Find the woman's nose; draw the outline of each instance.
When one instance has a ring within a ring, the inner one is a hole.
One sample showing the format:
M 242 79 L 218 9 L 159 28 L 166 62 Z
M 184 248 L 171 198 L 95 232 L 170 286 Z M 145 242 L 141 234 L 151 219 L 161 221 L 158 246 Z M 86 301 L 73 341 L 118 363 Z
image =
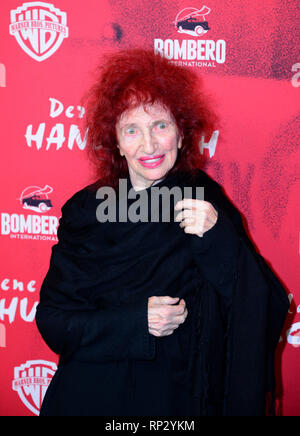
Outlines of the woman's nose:
M 144 132 L 142 140 L 142 143 L 143 151 L 148 154 L 152 154 L 155 150 L 155 146 L 154 139 L 152 136 L 149 132 Z

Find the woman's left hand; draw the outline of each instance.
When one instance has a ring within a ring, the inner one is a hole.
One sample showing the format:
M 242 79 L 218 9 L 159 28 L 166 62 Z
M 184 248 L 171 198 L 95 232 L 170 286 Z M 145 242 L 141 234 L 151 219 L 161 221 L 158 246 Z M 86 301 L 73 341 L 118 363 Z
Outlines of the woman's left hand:
M 212 205 L 211 203 L 205 201 L 194 199 L 184 199 L 177 202 L 175 206 L 175 210 L 181 210 L 178 214 L 175 219 L 176 222 L 180 222 L 180 226 L 184 229 L 185 233 L 194 234 L 201 237 L 215 225 L 218 219 L 218 213 Z

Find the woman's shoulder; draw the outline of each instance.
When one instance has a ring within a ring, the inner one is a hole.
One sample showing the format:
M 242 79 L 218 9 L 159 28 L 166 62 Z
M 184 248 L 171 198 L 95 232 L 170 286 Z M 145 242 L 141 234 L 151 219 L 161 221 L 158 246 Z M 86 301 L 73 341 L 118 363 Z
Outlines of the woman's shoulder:
M 191 184 L 192 186 L 203 187 L 206 189 L 214 191 L 218 191 L 220 194 L 222 191 L 222 186 L 203 170 L 199 169 L 195 169 L 191 172 L 187 173 L 183 173 L 183 177 L 185 181 L 186 184 Z
M 78 208 L 85 208 L 87 201 L 92 197 L 90 196 L 94 195 L 90 188 L 90 185 L 88 185 L 75 192 L 71 197 L 67 199 L 62 207 L 62 212 L 64 213 L 65 212 L 66 213 L 72 209 L 73 207 Z
M 225 187 L 224 187 L 212 177 L 202 170 L 198 169 L 191 174 L 194 186 L 204 187 L 204 197 L 205 201 L 212 203 L 219 210 L 226 214 L 234 223 L 241 233 L 242 232 L 244 235 L 244 230 L 243 221 L 241 213 L 236 205 L 232 201 L 232 200 L 227 193 Z
M 95 184 L 90 184 L 75 192 L 64 204 L 61 209 L 62 213 L 62 219 L 65 224 L 70 224 L 73 226 L 79 227 L 82 225 L 95 219 L 96 215 L 96 209 L 98 204 L 96 198 L 96 191 Z

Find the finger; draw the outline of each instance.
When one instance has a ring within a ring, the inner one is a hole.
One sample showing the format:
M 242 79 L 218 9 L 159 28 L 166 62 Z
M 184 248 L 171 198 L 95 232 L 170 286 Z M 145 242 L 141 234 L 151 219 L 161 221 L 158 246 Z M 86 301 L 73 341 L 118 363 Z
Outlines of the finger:
M 152 324 L 152 323 L 156 324 L 160 322 L 161 322 L 162 318 L 163 318 L 161 314 L 157 311 L 157 308 L 149 308 L 148 311 L 148 322 Z
M 185 304 L 182 304 L 172 307 L 172 313 L 176 315 L 174 316 L 181 316 L 187 309 L 186 310 L 186 306 Z
M 186 319 L 188 312 L 187 310 L 186 310 L 183 315 L 179 316 L 178 315 L 175 319 L 176 324 L 178 324 L 179 325 L 184 323 Z
M 180 304 L 182 305 L 178 305 L 171 308 L 171 317 L 175 318 L 174 319 L 178 316 L 182 316 L 187 310 L 186 305 L 184 304 Z
M 172 329 L 173 330 L 168 330 L 165 332 L 164 332 L 162 336 L 169 336 L 173 334 L 174 330 Z
M 179 215 L 175 218 L 175 221 L 180 223 L 179 225 L 182 227 L 193 224 L 197 225 L 200 230 L 201 226 L 204 230 L 209 230 L 216 222 L 216 218 L 209 215 L 208 215 L 206 211 L 202 211 L 185 209 L 185 210 L 177 214 Z M 180 225 L 183 224 L 182 226 Z
M 190 209 L 185 209 L 183 210 L 177 214 L 176 218 L 175 216 L 175 221 L 178 222 L 186 218 L 191 217 L 194 215 L 194 211 L 193 211 Z
M 204 234 L 200 231 L 199 233 L 199 229 L 195 228 L 195 226 L 193 225 L 186 225 L 184 228 L 184 232 L 188 234 L 198 234 L 198 233 L 203 235 Z
M 177 303 L 179 299 L 179 297 L 162 296 L 158 296 L 157 299 L 156 304 L 168 304 L 172 305 Z
M 204 236 L 204 232 L 199 231 L 199 229 L 194 226 L 187 226 L 184 228 L 184 232 L 187 234 L 191 234 L 196 235 L 202 238 Z
M 189 225 L 189 226 L 194 225 L 195 225 L 196 221 L 196 218 L 194 217 L 190 217 L 188 218 L 187 218 L 180 222 L 179 226 L 182 228 L 183 228 Z
M 199 208 L 205 206 L 207 206 L 208 202 L 201 200 L 188 198 L 184 198 L 184 199 L 177 202 L 175 206 L 175 210 L 186 209 L 192 209 Z
M 163 336 L 160 331 L 153 329 L 149 329 L 149 333 L 156 337 L 161 337 Z
M 150 333 L 155 336 L 158 337 L 168 336 L 172 334 L 177 327 L 170 327 L 163 329 L 159 329 L 151 327 L 150 329 L 149 327 L 149 333 Z
M 149 319 L 149 331 L 152 332 L 156 332 L 161 334 L 166 331 L 169 330 L 173 330 L 177 329 L 180 325 L 184 323 L 188 314 L 187 308 L 182 315 L 178 315 L 174 316 L 168 321 L 162 321 L 162 318 L 158 321 L 150 321 Z
M 180 299 L 180 300 L 179 304 L 173 307 L 173 309 L 174 309 L 178 308 L 177 309 L 181 307 L 181 308 L 185 308 L 186 307 L 186 303 L 184 299 Z

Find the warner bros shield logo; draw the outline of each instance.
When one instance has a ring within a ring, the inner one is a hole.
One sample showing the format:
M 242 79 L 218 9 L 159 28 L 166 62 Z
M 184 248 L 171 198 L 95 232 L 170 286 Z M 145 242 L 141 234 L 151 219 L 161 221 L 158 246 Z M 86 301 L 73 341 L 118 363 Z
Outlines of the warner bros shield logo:
M 33 360 L 14 368 L 14 379 L 12 383 L 12 389 L 17 392 L 21 400 L 30 411 L 36 415 L 39 415 L 40 408 L 47 389 L 51 381 L 53 376 L 57 369 L 57 365 L 55 363 L 42 360 Z
M 41 2 L 29 2 L 24 4 L 16 9 L 11 11 L 11 23 L 9 27 L 10 34 L 14 36 L 21 47 L 28 55 L 37 61 L 41 62 L 53 55 L 60 46 L 65 38 L 69 35 L 67 24 L 67 17 L 66 13 L 61 11 L 52 4 Z

